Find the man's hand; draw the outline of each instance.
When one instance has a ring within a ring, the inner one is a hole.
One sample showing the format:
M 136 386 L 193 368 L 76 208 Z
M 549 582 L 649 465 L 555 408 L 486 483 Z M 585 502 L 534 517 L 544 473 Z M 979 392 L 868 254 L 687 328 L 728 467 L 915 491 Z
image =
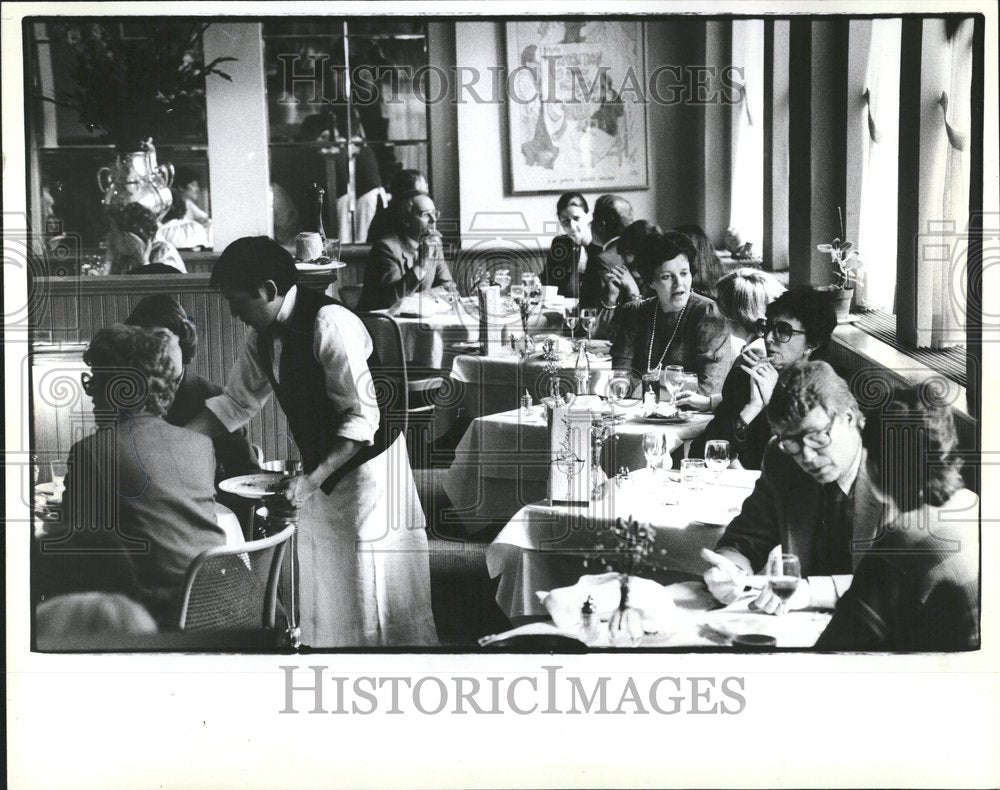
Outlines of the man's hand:
M 701 558 L 712 565 L 703 575 L 704 580 L 711 594 L 722 604 L 728 604 L 736 600 L 743 591 L 746 575 L 743 570 L 727 557 L 703 547 L 701 551 Z
M 679 393 L 675 396 L 675 402 L 678 407 L 685 406 L 700 411 L 711 411 L 711 397 L 697 392 L 686 390 Z
M 434 228 L 429 228 L 420 237 L 418 246 L 419 252 L 419 260 L 422 264 L 435 248 L 440 247 L 442 243 L 442 237 L 440 232 Z
M 772 592 L 769 585 L 764 587 L 757 599 L 751 603 L 750 608 L 768 614 L 782 615 L 789 611 L 807 608 L 811 605 L 811 592 L 808 579 L 803 578 L 799 580 L 796 590 L 786 602 L 782 602 L 780 598 Z
M 312 475 L 298 475 L 289 478 L 283 491 L 285 496 L 291 505 L 297 508 L 301 507 L 305 502 L 319 487 L 320 483 L 313 480 Z

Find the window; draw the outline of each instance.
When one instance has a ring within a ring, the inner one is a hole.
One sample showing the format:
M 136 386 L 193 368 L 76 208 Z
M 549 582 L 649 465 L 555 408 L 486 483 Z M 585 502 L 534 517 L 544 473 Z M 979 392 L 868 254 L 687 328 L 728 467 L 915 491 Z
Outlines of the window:
M 187 41 L 193 42 L 187 52 L 197 60 L 201 57 L 199 37 L 191 35 L 201 27 L 200 22 L 91 19 L 64 18 L 57 22 L 36 22 L 25 26 L 26 46 L 29 53 L 31 92 L 29 111 L 30 180 L 29 199 L 32 227 L 45 229 L 46 235 L 67 234 L 79 240 L 83 250 L 97 251 L 103 244 L 108 224 L 97 177 L 99 169 L 113 164 L 115 149 L 113 137 L 92 132 L 81 122 L 79 110 L 68 106 L 81 89 L 76 74 L 91 68 L 94 62 L 112 52 L 124 63 L 130 63 L 154 42 L 173 42 L 179 63 Z M 187 192 L 195 211 L 210 214 L 211 202 L 208 166 L 204 82 L 202 77 L 186 94 L 178 109 L 144 128 L 156 128 L 153 137 L 158 163 L 171 163 L 175 173 L 196 186 Z M 141 105 L 140 96 L 127 96 L 116 108 Z M 127 81 L 138 92 L 142 79 Z M 94 79 L 95 86 L 108 85 L 108 80 Z M 42 97 L 60 100 L 57 104 Z
M 369 19 L 329 22 L 322 20 L 271 20 L 263 23 L 272 194 L 275 238 L 287 244 L 300 230 L 316 230 L 315 183 L 325 191 L 323 226 L 326 233 L 345 242 L 366 240 L 369 223 L 393 176 L 403 168 L 429 173 L 429 150 L 427 94 L 428 64 L 426 24 L 422 21 Z

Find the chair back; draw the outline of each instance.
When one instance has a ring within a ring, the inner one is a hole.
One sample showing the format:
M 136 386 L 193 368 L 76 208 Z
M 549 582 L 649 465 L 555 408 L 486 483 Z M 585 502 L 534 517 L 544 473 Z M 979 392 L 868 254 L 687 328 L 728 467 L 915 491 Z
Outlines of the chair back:
M 281 566 L 288 543 L 295 531 L 295 525 L 290 525 L 272 537 L 239 545 L 214 547 L 203 552 L 193 560 L 187 572 L 179 606 L 178 627 L 182 630 L 202 630 L 233 631 L 275 627 L 277 592 Z
M 409 410 L 409 382 L 401 332 L 398 324 L 392 316 L 377 312 L 359 312 L 357 314 L 364 324 L 371 338 L 380 360 L 379 368 L 371 370 L 374 387 L 380 408 L 382 408 L 394 430 L 405 434 L 407 427 L 407 417 Z

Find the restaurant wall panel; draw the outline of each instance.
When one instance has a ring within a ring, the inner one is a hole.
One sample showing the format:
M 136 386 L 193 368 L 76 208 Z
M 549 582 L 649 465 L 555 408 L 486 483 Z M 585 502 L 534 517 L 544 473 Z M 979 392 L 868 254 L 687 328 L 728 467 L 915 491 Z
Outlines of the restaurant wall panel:
M 89 408 L 85 402 L 69 410 L 64 407 L 55 408 L 50 399 L 42 398 L 37 388 L 40 381 L 54 365 L 71 371 L 67 381 L 78 380 L 80 371 L 85 368 L 81 358 L 83 350 L 96 330 L 124 320 L 143 296 L 156 293 L 166 293 L 178 299 L 195 321 L 199 335 L 198 347 L 190 368 L 194 373 L 221 385 L 236 358 L 247 331 L 244 324 L 231 316 L 227 303 L 219 292 L 210 288 L 207 274 L 189 274 L 165 278 L 153 276 L 115 276 L 84 278 L 47 278 L 36 280 L 33 294 L 39 307 L 33 316 L 32 366 L 34 401 L 35 451 L 65 454 L 81 432 L 73 427 L 88 423 Z M 249 425 L 251 441 L 261 447 L 267 459 L 298 457 L 287 438 L 287 422 L 275 400 L 271 399 Z M 310 275 L 302 280 L 305 286 L 324 290 L 330 283 L 329 275 Z

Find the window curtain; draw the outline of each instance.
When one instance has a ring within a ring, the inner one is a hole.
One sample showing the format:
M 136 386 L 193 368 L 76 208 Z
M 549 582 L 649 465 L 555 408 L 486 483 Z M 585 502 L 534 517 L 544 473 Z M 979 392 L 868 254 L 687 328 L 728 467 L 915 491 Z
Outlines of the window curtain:
M 902 19 L 873 19 L 861 105 L 867 133 L 862 136 L 861 175 L 861 191 L 857 245 L 864 266 L 855 291 L 855 306 L 895 313 L 898 199 L 899 107 L 901 40 Z
M 970 187 L 970 146 L 973 19 L 960 20 L 924 19 L 922 34 L 920 161 L 918 224 L 918 238 L 915 247 L 916 285 L 917 289 L 916 334 L 918 347 L 941 348 L 965 344 L 965 305 Z
M 732 64 L 744 70 L 742 76 L 738 73 L 732 76 L 740 88 L 739 100 L 734 107 L 732 161 L 732 184 L 729 226 L 738 233 L 744 243 L 751 242 L 756 255 L 761 254 L 763 238 L 763 119 L 764 55 L 764 20 L 734 20 L 732 35 Z

